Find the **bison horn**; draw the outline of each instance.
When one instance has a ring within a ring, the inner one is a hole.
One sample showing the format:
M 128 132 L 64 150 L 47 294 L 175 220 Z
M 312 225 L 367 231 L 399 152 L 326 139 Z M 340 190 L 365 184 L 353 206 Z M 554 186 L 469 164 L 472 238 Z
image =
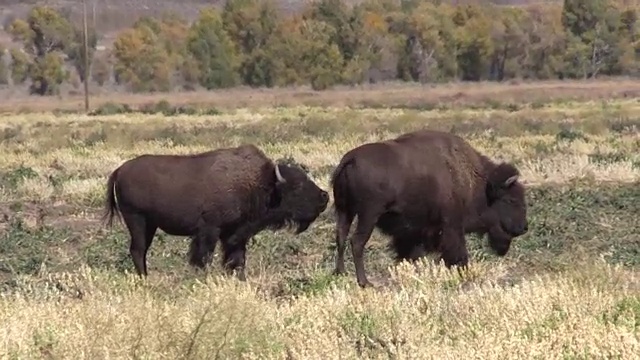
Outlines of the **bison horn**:
M 287 182 L 280 172 L 278 163 L 275 167 L 275 171 L 276 177 L 278 182 L 283 183 Z
M 519 176 L 520 175 L 514 175 L 510 177 L 504 182 L 505 187 L 509 187 L 518 180 Z

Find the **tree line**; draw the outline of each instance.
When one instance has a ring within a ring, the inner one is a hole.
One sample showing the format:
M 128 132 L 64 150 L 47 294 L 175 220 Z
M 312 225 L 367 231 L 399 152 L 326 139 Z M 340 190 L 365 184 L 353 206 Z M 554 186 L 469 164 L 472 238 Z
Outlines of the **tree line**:
M 351 6 L 342 0 L 321 0 L 308 4 L 303 11 L 288 14 L 279 11 L 272 0 L 228 0 L 222 8 L 206 7 L 192 23 L 171 13 L 158 17 L 141 17 L 129 28 L 120 31 L 110 49 L 103 55 L 96 52 L 99 35 L 90 25 L 88 37 L 91 79 L 99 86 L 110 84 L 124 87 L 132 92 L 203 88 L 214 89 L 238 86 L 267 87 L 310 84 L 314 89 L 321 90 L 340 84 L 356 84 L 392 80 L 432 83 L 455 80 L 470 81 L 501 81 L 511 79 L 568 79 L 591 78 L 601 75 L 640 76 L 640 26 L 637 1 L 581 0 L 566 0 L 561 4 L 537 4 L 525 6 L 453 5 L 434 0 L 366 0 Z M 62 12 L 46 6 L 34 6 L 25 19 L 16 19 L 4 28 L 20 46 L 1 50 L 5 55 L 0 64 L 0 83 L 22 84 L 28 81 L 30 93 L 44 95 L 56 94 L 61 84 L 68 81 L 84 82 L 83 31 Z

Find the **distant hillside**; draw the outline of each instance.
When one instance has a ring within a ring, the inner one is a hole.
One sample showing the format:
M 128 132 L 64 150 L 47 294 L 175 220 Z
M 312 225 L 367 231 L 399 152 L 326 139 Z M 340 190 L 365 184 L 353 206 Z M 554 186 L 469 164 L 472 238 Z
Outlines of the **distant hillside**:
M 87 8 L 90 23 L 95 17 L 95 23 L 98 31 L 104 35 L 109 35 L 131 25 L 139 17 L 144 15 L 156 16 L 166 12 L 176 13 L 188 19 L 194 19 L 201 8 L 213 5 L 217 6 L 224 4 L 224 0 L 180 0 L 176 1 L 166 0 L 87 0 Z M 60 0 L 34 1 L 0 0 L 0 20 L 5 26 L 17 17 L 24 17 L 31 7 L 36 4 L 45 4 L 67 12 L 75 21 L 82 22 L 82 0 Z

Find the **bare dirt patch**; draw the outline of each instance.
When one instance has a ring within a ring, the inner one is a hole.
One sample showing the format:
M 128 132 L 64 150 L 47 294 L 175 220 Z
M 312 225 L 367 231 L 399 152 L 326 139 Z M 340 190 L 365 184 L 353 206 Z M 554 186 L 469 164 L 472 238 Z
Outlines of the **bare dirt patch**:
M 102 226 L 100 209 L 95 209 L 84 207 L 76 206 L 64 203 L 52 204 L 45 204 L 30 202 L 6 202 L 0 204 L 0 232 L 4 231 L 10 225 L 12 221 L 19 218 L 27 228 L 36 228 L 44 226 L 48 226 L 56 228 L 67 228 L 74 232 L 83 232 L 86 230 Z

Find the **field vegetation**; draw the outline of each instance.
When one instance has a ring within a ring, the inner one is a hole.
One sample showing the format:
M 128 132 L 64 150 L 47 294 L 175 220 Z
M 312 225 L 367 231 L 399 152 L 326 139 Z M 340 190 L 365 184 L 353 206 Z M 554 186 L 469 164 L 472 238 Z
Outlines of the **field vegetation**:
M 99 99 L 92 114 L 73 114 L 69 104 L 40 103 L 39 112 L 13 111 L 6 104 L 0 127 L 0 357 L 9 359 L 38 358 L 159 358 L 335 359 L 339 358 L 466 359 L 633 359 L 640 351 L 640 106 L 633 83 L 604 83 L 452 86 L 427 89 L 332 90 L 323 93 L 274 91 L 233 92 L 231 97 L 213 94 L 210 99 L 135 98 L 125 106 L 117 98 Z M 396 267 L 386 249 L 387 240 L 376 231 L 366 249 L 365 264 L 376 289 L 358 289 L 349 249 L 347 259 L 348 277 L 334 277 L 333 211 L 330 207 L 306 232 L 296 237 L 284 231 L 259 233 L 250 244 L 247 262 L 247 283 L 221 275 L 218 255 L 207 272 L 196 272 L 187 266 L 188 239 L 158 233 L 150 249 L 148 279 L 136 278 L 128 252 L 128 235 L 121 223 L 105 229 L 100 222 L 107 175 L 126 159 L 145 153 L 183 154 L 253 142 L 274 159 L 291 158 L 307 167 L 310 176 L 327 190 L 329 175 L 343 153 L 360 144 L 424 127 L 454 132 L 468 139 L 476 148 L 497 160 L 515 161 L 528 188 L 530 229 L 503 259 L 491 255 L 483 239 L 467 237 L 472 256 L 470 272 L 464 278 L 427 258 L 415 266 L 404 263 Z

